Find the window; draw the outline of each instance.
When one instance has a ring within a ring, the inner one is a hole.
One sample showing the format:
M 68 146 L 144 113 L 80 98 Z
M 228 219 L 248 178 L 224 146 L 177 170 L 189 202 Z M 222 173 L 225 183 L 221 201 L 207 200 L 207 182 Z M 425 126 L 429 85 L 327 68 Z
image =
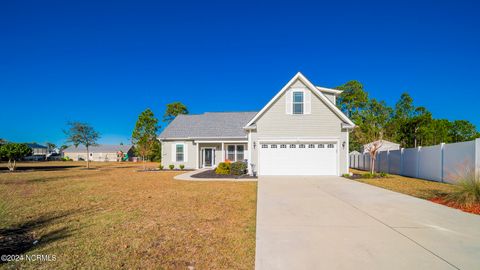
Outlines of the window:
M 179 162 L 183 162 L 184 160 L 184 145 L 182 144 L 177 144 L 176 147 L 176 161 Z
M 292 144 L 291 143 L 290 148 L 296 148 L 296 145 L 294 144 Z
M 242 145 L 237 145 L 236 148 L 236 161 L 243 161 L 244 159 L 244 146 Z
M 304 110 L 304 93 L 302 92 L 293 92 L 293 114 L 303 114 Z
M 268 145 L 264 144 L 263 143 L 261 147 L 264 148 L 268 148 Z
M 284 144 L 282 144 L 281 143 L 280 148 L 286 148 L 286 145 Z
M 238 161 L 243 161 L 245 158 L 245 145 L 227 145 L 227 148 L 226 159 L 233 162 Z M 266 144 L 261 144 L 261 147 L 264 148 L 268 148 L 268 145 Z
M 334 148 L 334 144 L 328 144 L 328 146 L 326 147 L 330 148 Z
M 299 148 L 305 148 L 305 144 L 301 144 L 300 143 Z
M 318 147 L 321 148 L 325 148 L 324 144 L 319 144 Z
M 273 144 L 272 143 L 271 148 L 277 148 L 277 145 L 275 144 Z
M 235 161 L 235 145 L 228 145 L 227 148 L 227 159 L 231 161 Z
M 315 145 L 313 144 L 309 144 L 309 146 L 307 147 L 311 148 L 315 148 Z

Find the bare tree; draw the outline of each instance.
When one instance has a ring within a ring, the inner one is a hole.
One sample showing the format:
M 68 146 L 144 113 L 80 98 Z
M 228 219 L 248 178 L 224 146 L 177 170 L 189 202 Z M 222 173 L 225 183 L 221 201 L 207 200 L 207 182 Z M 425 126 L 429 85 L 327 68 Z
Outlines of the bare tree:
M 63 132 L 67 135 L 67 142 L 71 143 L 77 147 L 80 145 L 85 145 L 87 154 L 86 160 L 87 164 L 87 168 L 89 168 L 89 146 L 97 146 L 97 141 L 100 137 L 100 134 L 96 131 L 95 131 L 93 127 L 86 123 L 76 122 L 68 122 L 69 130 Z
M 374 173 L 376 160 L 377 154 L 383 144 L 383 140 L 381 139 L 370 143 L 366 145 L 364 150 L 368 152 L 370 156 L 370 171 L 372 174 Z

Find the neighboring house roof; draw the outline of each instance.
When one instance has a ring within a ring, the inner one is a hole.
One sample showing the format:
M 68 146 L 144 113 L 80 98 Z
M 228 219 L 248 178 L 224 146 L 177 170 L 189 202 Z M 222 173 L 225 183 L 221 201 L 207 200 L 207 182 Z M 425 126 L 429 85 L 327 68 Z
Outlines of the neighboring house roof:
M 101 145 L 95 146 L 91 146 L 89 147 L 89 151 L 93 153 L 115 153 L 121 151 L 125 153 L 129 151 L 132 147 L 132 145 L 111 145 L 103 144 Z M 63 152 L 72 153 L 85 153 L 86 149 L 84 145 L 80 145 L 77 147 L 73 146 L 69 146 L 69 147 L 63 150 Z
M 206 112 L 208 113 L 193 115 L 178 115 L 162 132 L 159 137 L 161 139 L 184 138 L 246 138 L 246 134 L 243 128 L 248 122 L 251 119 L 255 116 L 257 112 Z
M 305 86 L 325 103 L 325 105 L 331 109 L 347 126 L 343 126 L 346 128 L 352 128 L 356 125 L 332 103 L 322 92 L 323 91 L 328 92 L 326 91 L 334 92 L 333 89 L 324 88 L 313 85 L 302 73 L 298 72 L 267 104 L 267 105 L 263 107 L 261 111 L 256 114 L 254 118 L 251 119 L 245 127 L 246 128 L 251 128 L 255 121 L 263 115 L 275 102 L 275 101 L 279 99 L 284 92 L 288 90 L 290 86 L 298 80 L 305 84 Z
M 353 151 L 349 153 L 350 155 L 354 154 L 357 155 L 361 153 L 359 152 L 355 150 L 356 151 Z
M 47 149 L 47 147 L 39 144 L 37 143 L 26 143 L 27 146 L 31 148 L 38 148 Z
M 380 148 L 379 147 L 379 151 L 394 150 L 399 150 L 400 148 L 400 144 L 392 142 L 386 140 L 382 140 L 382 144 Z M 379 141 L 376 141 L 363 145 L 362 149 L 363 153 L 369 152 L 368 151 L 368 147 L 372 144 L 377 142 Z

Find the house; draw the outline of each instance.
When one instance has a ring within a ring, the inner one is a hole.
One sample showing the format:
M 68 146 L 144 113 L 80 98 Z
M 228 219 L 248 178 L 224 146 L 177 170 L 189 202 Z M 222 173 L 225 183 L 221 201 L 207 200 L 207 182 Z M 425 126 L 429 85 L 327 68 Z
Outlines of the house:
M 378 150 L 376 151 L 379 151 L 377 152 L 391 150 L 389 151 L 396 150 L 400 150 L 400 144 L 399 144 L 385 140 L 382 140 L 381 143 L 382 144 Z M 372 144 L 379 142 L 380 141 L 375 141 L 370 143 L 369 143 L 362 146 L 362 153 L 367 153 L 370 151 L 368 150 Z
M 31 161 L 47 160 L 46 159 L 46 158 L 48 154 L 48 147 L 41 145 L 37 143 L 26 143 L 27 146 L 32 149 L 32 153 L 31 155 L 24 158 L 24 160 Z
M 180 115 L 165 128 L 158 138 L 162 144 L 162 158 L 164 165 L 173 165 L 177 167 L 182 164 L 187 168 L 213 168 L 223 161 L 247 161 L 249 174 L 266 175 L 340 175 L 348 172 L 349 134 L 355 124 L 335 106 L 336 98 L 342 91 L 315 86 L 302 73 L 297 73 L 259 112 L 229 112 L 207 113 L 196 115 Z
M 89 161 L 99 161 L 103 162 L 112 161 L 128 161 L 133 155 L 133 145 L 111 145 L 101 144 L 103 145 L 91 146 L 89 148 Z M 71 159 L 75 161 L 86 160 L 87 156 L 87 152 L 85 146 L 79 145 L 78 147 L 70 146 L 63 150 L 63 157 Z

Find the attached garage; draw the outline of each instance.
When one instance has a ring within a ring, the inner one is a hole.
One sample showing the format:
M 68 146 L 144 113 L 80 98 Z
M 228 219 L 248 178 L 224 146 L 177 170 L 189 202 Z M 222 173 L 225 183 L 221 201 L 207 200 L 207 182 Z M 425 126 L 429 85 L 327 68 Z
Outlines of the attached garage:
M 261 176 L 269 175 L 338 175 L 338 148 L 336 142 L 319 142 L 297 143 L 282 142 L 280 143 L 261 143 L 258 150 L 259 162 L 259 166 L 258 171 Z

